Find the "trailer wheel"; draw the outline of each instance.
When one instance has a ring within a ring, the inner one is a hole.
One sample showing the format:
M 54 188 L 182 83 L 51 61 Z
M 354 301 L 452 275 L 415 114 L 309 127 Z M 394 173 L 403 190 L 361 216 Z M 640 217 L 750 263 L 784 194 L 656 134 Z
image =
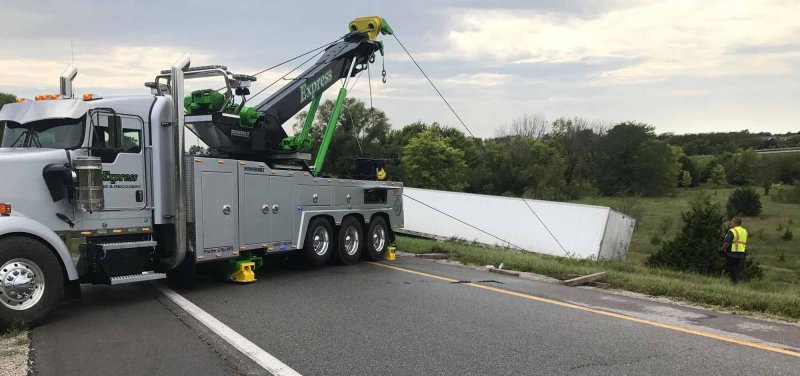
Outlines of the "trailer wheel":
M 362 252 L 364 243 L 362 225 L 355 217 L 346 217 L 339 228 L 337 241 L 338 245 L 336 254 L 337 256 L 336 261 L 344 265 L 352 265 L 358 262 Z
M 303 249 L 304 256 L 309 263 L 315 267 L 319 267 L 325 264 L 330 258 L 333 245 L 333 233 L 331 225 L 325 218 L 318 217 L 313 219 L 310 223 L 307 231 Z
M 51 250 L 39 241 L 24 236 L 14 236 L 0 240 L 0 326 L 5 327 L 16 324 L 27 325 L 34 325 L 43 319 L 63 296 L 64 277 L 60 264 Z
M 366 250 L 365 255 L 367 259 L 374 261 L 383 260 L 386 253 L 389 242 L 389 234 L 388 227 L 384 218 L 376 215 L 371 221 L 366 234 Z

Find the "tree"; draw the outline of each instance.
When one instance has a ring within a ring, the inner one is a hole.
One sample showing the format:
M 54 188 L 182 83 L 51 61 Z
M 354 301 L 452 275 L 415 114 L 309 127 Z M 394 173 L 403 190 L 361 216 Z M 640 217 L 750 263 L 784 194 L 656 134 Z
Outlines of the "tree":
M 726 233 L 725 219 L 722 215 L 718 204 L 712 203 L 710 197 L 704 196 L 692 202 L 690 209 L 682 214 L 683 225 L 681 230 L 674 239 L 664 242 L 661 249 L 647 259 L 647 264 L 682 271 L 686 271 L 710 275 L 720 275 L 724 269 L 724 259 L 720 253 L 721 241 Z M 763 272 L 757 263 L 747 259 L 742 267 L 744 279 L 762 277 Z
M 726 172 L 724 167 L 720 164 L 714 164 L 710 170 L 709 179 L 708 181 L 712 184 L 720 186 L 727 184 Z
M 691 159 L 687 155 L 683 154 L 678 161 L 681 165 L 681 173 L 680 178 L 683 179 L 683 172 L 687 172 L 691 178 L 689 185 L 681 185 L 687 187 L 697 187 L 700 183 L 700 173 L 695 165 Z
M 679 180 L 679 185 L 682 187 L 687 188 L 691 186 L 692 182 L 692 176 L 690 172 L 686 170 L 682 170 L 681 173 Z
M 187 153 L 189 155 L 200 155 L 205 153 L 205 149 L 202 147 L 198 145 L 191 145 L 188 150 Z
M 17 96 L 9 93 L 0 92 L 0 108 L 1 108 L 6 104 L 11 103 L 15 103 Z
M 601 193 L 608 195 L 621 194 L 639 194 L 647 196 L 656 196 L 668 193 L 677 185 L 677 178 L 679 170 L 678 156 L 668 144 L 655 139 L 652 126 L 646 124 L 630 122 L 626 122 L 614 126 L 601 140 L 599 146 L 600 153 L 596 178 L 597 186 Z
M 525 114 L 522 116 L 513 120 L 509 126 L 499 128 L 497 132 L 497 137 L 500 138 L 514 136 L 530 137 L 540 139 L 544 137 L 548 132 L 549 124 L 544 115 L 537 113 L 532 114 Z
M 390 157 L 386 146 L 386 139 L 390 129 L 390 125 L 384 112 L 376 108 L 368 108 L 361 100 L 354 98 L 347 98 L 344 103 L 326 157 L 323 174 L 340 177 L 348 176 L 354 165 L 354 159 L 359 157 L 382 158 Z M 312 155 L 316 155 L 318 151 L 335 104 L 329 99 L 319 105 L 315 119 L 310 134 L 313 141 Z M 301 113 L 296 116 L 295 130 L 299 128 L 307 113 Z
M 429 129 L 413 137 L 403 151 L 402 162 L 405 172 L 405 183 L 409 186 L 432 189 L 455 191 L 461 191 L 467 186 L 466 178 L 467 166 L 464 160 L 464 152 L 447 144 L 446 139 L 436 131 Z
M 758 168 L 761 158 L 751 147 L 737 154 L 725 154 L 720 158 L 722 163 L 725 167 L 727 174 L 728 180 L 731 184 L 738 185 L 751 185 L 756 181 Z
M 553 122 L 551 132 L 548 137 L 554 142 L 564 161 L 564 183 L 568 186 L 572 185 L 574 180 L 588 177 L 592 171 L 593 155 L 596 151 L 597 141 L 598 141 L 601 128 L 598 124 L 592 124 L 580 117 L 576 117 L 572 119 L 564 118 L 560 118 Z
M 777 158 L 762 158 L 757 169 L 755 176 L 756 182 L 763 187 L 765 195 L 769 195 L 772 184 L 778 181 L 780 172 L 779 165 L 780 160 Z
M 556 148 L 552 143 L 529 137 L 515 136 L 509 138 L 495 139 L 485 142 L 486 153 L 482 156 L 482 163 L 476 168 L 471 170 L 470 187 L 479 192 L 500 195 L 523 196 L 550 199 L 564 199 L 569 197 L 563 197 L 563 161 Z

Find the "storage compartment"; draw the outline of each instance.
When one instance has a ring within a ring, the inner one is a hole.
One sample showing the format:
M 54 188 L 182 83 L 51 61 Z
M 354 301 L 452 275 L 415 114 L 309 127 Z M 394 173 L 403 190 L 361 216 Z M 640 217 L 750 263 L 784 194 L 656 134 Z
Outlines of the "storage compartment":
M 298 200 L 300 205 L 307 206 L 331 206 L 332 198 L 331 186 L 302 185 L 298 185 Z
M 195 249 L 198 262 L 218 260 L 237 256 L 239 248 L 239 201 L 237 167 L 236 161 L 205 158 L 192 158 L 190 167 L 194 173 L 191 177 L 194 184 L 189 187 L 187 200 L 193 200 L 192 204 L 187 202 L 187 214 L 190 219 L 194 216 L 194 226 L 188 226 L 195 240 Z
M 202 215 L 203 222 L 201 235 L 203 239 L 203 249 L 214 248 L 232 248 L 236 246 L 237 222 L 238 212 L 236 178 L 234 174 L 226 172 L 203 172 L 201 178 L 201 185 L 203 194 Z
M 243 246 L 261 248 L 261 245 L 267 243 L 270 239 L 270 229 L 269 225 L 271 208 L 269 200 L 269 195 L 270 189 L 268 176 L 251 174 L 242 174 L 240 184 L 240 201 L 241 205 L 240 210 L 241 213 L 239 226 L 240 228 L 240 239 Z
M 336 187 L 335 196 L 335 205 L 340 206 L 360 205 L 363 204 L 363 189 L 355 187 Z

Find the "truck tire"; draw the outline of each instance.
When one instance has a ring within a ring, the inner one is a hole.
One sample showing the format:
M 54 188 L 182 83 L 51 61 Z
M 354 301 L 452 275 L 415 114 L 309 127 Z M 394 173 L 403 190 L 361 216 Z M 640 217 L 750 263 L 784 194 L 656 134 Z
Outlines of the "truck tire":
M 13 236 L 0 240 L 0 326 L 5 327 L 16 325 L 31 326 L 40 323 L 52 309 L 63 298 L 64 278 L 61 266 L 55 254 L 45 245 L 34 239 L 22 236 Z
M 389 232 L 387 224 L 383 217 L 375 216 L 371 221 L 365 235 L 366 249 L 365 258 L 372 261 L 376 261 L 383 260 L 386 254 L 389 243 Z
M 333 240 L 333 232 L 331 224 L 324 218 L 318 217 L 311 220 L 307 230 L 303 250 L 303 254 L 306 260 L 314 267 L 320 267 L 327 263 L 331 256 L 334 247 Z
M 346 265 L 352 265 L 358 262 L 361 256 L 364 241 L 361 223 L 355 217 L 346 217 L 343 221 L 339 229 L 337 239 L 337 244 L 336 261 L 341 264 Z

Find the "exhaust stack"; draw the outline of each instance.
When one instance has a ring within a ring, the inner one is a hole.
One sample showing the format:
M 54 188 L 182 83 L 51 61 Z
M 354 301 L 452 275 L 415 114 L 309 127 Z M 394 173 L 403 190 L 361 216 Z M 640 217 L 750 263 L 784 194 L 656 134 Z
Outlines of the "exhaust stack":
M 78 73 L 76 65 L 70 64 L 60 76 L 60 94 L 62 98 L 69 99 L 74 99 L 73 82 Z
M 183 153 L 185 145 L 184 134 L 184 109 L 183 105 L 184 91 L 184 71 L 189 68 L 191 61 L 190 55 L 186 53 L 172 65 L 170 82 L 173 105 L 173 137 L 175 178 L 174 199 L 176 248 L 174 254 L 163 261 L 167 270 L 173 269 L 182 263 L 187 252 L 187 243 L 186 190 L 184 159 Z

